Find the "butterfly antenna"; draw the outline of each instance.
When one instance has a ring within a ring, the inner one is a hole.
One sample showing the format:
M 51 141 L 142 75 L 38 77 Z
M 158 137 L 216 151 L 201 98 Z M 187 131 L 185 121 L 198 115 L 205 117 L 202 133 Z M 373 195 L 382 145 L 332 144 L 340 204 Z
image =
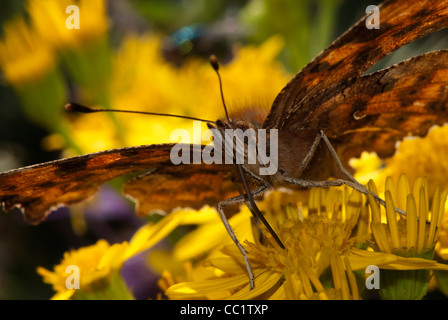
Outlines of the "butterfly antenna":
M 123 110 L 117 109 L 95 108 L 88 107 L 81 105 L 77 103 L 70 103 L 65 105 L 65 110 L 72 112 L 85 113 L 108 112 L 131 113 L 136 114 L 140 114 L 158 116 L 172 117 L 199 121 L 213 124 L 217 125 L 215 121 L 207 120 L 194 117 L 170 114 L 150 112 L 140 111 Z
M 218 77 L 219 84 L 221 97 L 222 102 L 226 117 L 227 121 L 230 123 L 231 123 L 225 101 L 223 91 L 222 80 L 219 71 L 219 65 L 217 57 L 215 55 L 211 55 L 210 58 L 210 63 L 212 67 L 215 71 Z

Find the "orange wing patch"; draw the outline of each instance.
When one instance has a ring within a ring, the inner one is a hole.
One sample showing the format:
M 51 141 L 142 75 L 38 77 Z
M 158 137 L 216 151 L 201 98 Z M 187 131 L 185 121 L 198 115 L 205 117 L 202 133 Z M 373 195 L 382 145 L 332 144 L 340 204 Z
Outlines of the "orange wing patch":
M 300 121 L 313 112 L 320 106 L 313 102 L 315 96 L 331 87 L 339 90 L 338 84 L 350 78 L 356 77 L 361 75 L 385 56 L 404 45 L 434 32 L 448 27 L 448 0 L 390 0 L 383 2 L 380 6 L 380 29 L 367 29 L 365 25 L 366 16 L 357 23 L 336 40 L 326 49 L 315 58 L 296 75 L 276 97 L 269 115 L 264 123 L 264 127 L 271 128 L 287 129 L 304 127 L 304 122 Z M 296 122 L 288 120 L 291 116 L 295 117 Z M 325 131 L 329 126 L 318 128 Z
M 216 206 L 219 201 L 240 195 L 239 194 L 236 182 L 232 179 L 237 176 L 233 165 L 214 165 L 196 164 L 192 165 L 176 166 L 159 168 L 149 174 L 145 174 L 133 179 L 126 183 L 123 189 L 123 193 L 133 199 L 137 204 L 137 213 L 142 216 L 152 212 L 161 210 L 165 212 L 169 212 L 173 209 L 179 207 L 199 209 L 205 205 Z
M 359 156 L 362 151 L 376 151 L 380 157 L 390 157 L 395 151 L 395 143 L 407 136 L 424 136 L 433 125 L 442 125 L 448 121 L 448 50 L 442 50 L 418 56 L 391 67 L 366 76 L 355 78 L 335 86 L 315 97 L 313 102 L 319 105 L 314 112 L 303 119 L 298 119 L 298 115 L 291 116 L 290 121 L 301 121 L 309 128 L 322 128 L 341 153 L 343 160 Z
M 131 173 L 171 164 L 169 156 L 172 145 L 153 145 L 119 149 L 106 151 L 49 162 L 9 171 L 0 175 L 0 202 L 7 212 L 15 207 L 21 208 L 27 221 L 36 224 L 44 220 L 50 211 L 62 205 L 69 205 L 83 200 L 93 195 L 101 184 L 116 177 Z

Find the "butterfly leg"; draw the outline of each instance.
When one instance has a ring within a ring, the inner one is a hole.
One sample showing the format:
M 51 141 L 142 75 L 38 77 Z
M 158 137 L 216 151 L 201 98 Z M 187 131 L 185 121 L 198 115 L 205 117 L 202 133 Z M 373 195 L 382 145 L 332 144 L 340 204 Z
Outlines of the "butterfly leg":
M 228 220 L 224 212 L 223 208 L 231 205 L 235 205 L 244 203 L 247 200 L 245 195 L 242 196 L 240 196 L 224 200 L 218 203 L 217 207 L 219 215 L 223 223 L 226 230 L 238 248 L 241 253 L 243 257 L 247 272 L 249 277 L 250 285 L 250 290 L 254 289 L 254 275 L 250 265 L 246 250 L 244 248 L 239 241 L 230 225 Z M 267 185 L 264 185 L 251 192 L 253 197 L 256 197 L 261 195 L 271 186 Z
M 385 207 L 386 206 L 385 201 L 373 193 L 365 187 L 357 182 L 341 179 L 330 180 L 324 181 L 318 181 L 299 179 L 290 177 L 284 175 L 285 181 L 294 185 L 305 188 L 314 188 L 325 187 L 340 186 L 345 185 L 364 194 L 373 196 L 375 200 Z M 406 212 L 400 209 L 395 207 L 395 211 L 404 216 L 406 216 Z
M 378 201 L 381 205 L 385 206 L 384 200 L 380 198 L 369 190 L 363 185 L 358 182 L 345 168 L 341 162 L 336 152 L 328 138 L 321 129 L 320 134 L 322 138 L 325 142 L 337 165 L 339 170 L 349 179 L 351 183 L 350 187 L 354 189 L 367 195 L 368 194 L 372 195 L 376 201 Z M 406 217 L 406 213 L 401 209 L 395 208 L 396 212 Z M 343 181 L 345 180 L 340 179 Z M 333 180 L 336 181 L 338 180 Z
M 252 193 L 246 194 L 245 195 L 241 189 L 239 191 L 241 195 L 246 197 L 246 200 L 244 202 L 252 214 L 255 219 L 256 219 L 257 223 L 262 223 L 265 227 L 282 249 L 286 248 L 285 247 L 278 236 L 260 211 L 253 199 L 253 195 Z M 265 191 L 269 189 L 271 185 L 265 184 L 263 187 Z M 238 184 L 236 188 L 239 188 Z
M 300 168 L 301 172 L 305 169 L 311 160 L 322 138 L 325 143 L 336 163 L 338 168 L 349 180 L 340 179 L 325 181 L 316 181 L 293 178 L 283 174 L 285 181 L 298 186 L 306 188 L 321 187 L 325 187 L 346 185 L 364 194 L 369 194 L 382 205 L 385 206 L 384 200 L 379 197 L 366 188 L 366 187 L 358 182 L 342 164 L 336 152 L 328 138 L 321 129 L 319 133 L 316 137 L 302 162 L 301 161 Z M 395 208 L 397 212 L 405 216 L 406 214 L 402 209 Z
M 300 176 L 307 167 L 310 162 L 315 154 L 317 148 L 320 143 L 320 141 L 322 138 L 321 134 L 318 134 L 307 152 L 299 167 L 300 171 L 298 172 L 298 176 Z
M 321 137 L 324 141 L 331 154 L 334 159 L 339 170 L 350 180 L 355 183 L 360 184 L 343 165 L 340 160 L 335 149 L 333 147 L 331 143 L 328 138 L 322 130 L 320 130 L 320 135 Z

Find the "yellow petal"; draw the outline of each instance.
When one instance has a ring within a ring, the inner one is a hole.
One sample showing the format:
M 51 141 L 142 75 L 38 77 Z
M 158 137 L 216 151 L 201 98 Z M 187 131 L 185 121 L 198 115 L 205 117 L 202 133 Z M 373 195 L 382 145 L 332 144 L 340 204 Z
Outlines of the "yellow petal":
M 75 292 L 75 289 L 71 289 L 73 290 L 68 290 L 60 292 L 58 292 L 51 297 L 51 300 L 68 300 L 72 297 Z
M 407 249 L 416 248 L 417 244 L 417 209 L 415 199 L 413 195 L 409 194 L 407 197 L 407 221 L 406 219 L 407 227 Z
M 233 242 L 232 241 L 219 218 L 203 226 L 201 226 L 181 239 L 175 246 L 173 250 L 173 253 L 176 258 L 181 261 L 195 257 L 214 248 L 220 247 L 221 245 Z M 240 212 L 228 220 L 241 243 L 247 240 L 253 242 L 253 237 L 249 211 L 244 209 Z
M 280 273 L 276 273 L 267 271 L 255 277 L 255 286 L 253 290 L 249 290 L 249 285 L 247 285 L 236 293 L 227 298 L 229 300 L 246 300 L 255 298 L 270 290 L 271 288 L 275 286 L 282 276 Z
M 428 214 L 428 210 L 427 206 L 428 202 L 427 197 L 425 190 L 425 188 L 421 187 L 419 191 L 419 201 L 420 205 L 419 212 L 419 221 L 417 243 L 417 249 L 418 251 L 422 250 L 426 246 L 425 245 L 426 223 Z
M 104 254 L 99 263 L 98 266 L 99 269 L 106 267 L 110 267 L 112 269 L 117 269 L 121 267 L 124 262 L 128 257 L 126 256 L 126 252 L 128 248 L 128 243 L 126 242 L 122 242 L 124 243 L 118 243 L 114 244 L 108 248 L 108 249 Z
M 222 222 L 219 220 L 201 226 L 186 235 L 176 243 L 173 252 L 174 257 L 180 261 L 186 260 L 199 255 L 202 253 L 207 252 L 221 244 L 229 243 L 230 238 L 227 234 Z
M 388 264 L 398 261 L 398 256 L 391 254 L 369 251 L 355 248 L 351 248 L 351 254 L 347 255 L 348 260 L 353 270 L 364 270 L 370 265 L 375 265 L 379 267 Z
M 438 263 L 434 260 L 430 260 L 419 258 L 408 258 L 386 253 L 376 252 L 352 248 L 351 250 L 351 254 L 346 255 L 353 270 L 365 270 L 366 267 L 370 265 L 375 265 L 383 269 L 404 270 L 419 270 L 423 269 L 438 270 L 448 270 L 448 265 Z
M 448 265 L 440 263 L 434 260 L 430 260 L 418 258 L 412 258 L 398 257 L 398 260 L 395 262 L 381 267 L 384 269 L 403 270 L 421 270 L 425 269 L 434 270 L 448 270 Z
M 186 225 L 189 224 L 202 224 L 217 220 L 219 220 L 219 217 L 217 212 L 214 208 L 207 206 L 205 206 L 199 210 L 183 210 L 185 213 L 182 218 L 182 222 L 181 223 Z
M 210 280 L 200 281 L 187 282 L 176 284 L 172 286 L 164 293 L 172 299 L 201 297 L 208 294 L 220 291 L 225 291 L 233 289 L 243 285 L 247 284 L 249 280 L 247 274 L 241 274 L 236 276 L 214 279 Z M 254 271 L 254 275 L 257 276 L 257 275 Z
M 286 300 L 287 298 L 287 297 L 284 286 L 286 285 L 282 284 L 269 298 L 269 300 Z
M 437 187 L 436 188 L 434 195 L 432 199 L 431 216 L 431 221 L 430 225 L 429 234 L 427 238 L 426 247 L 428 247 L 432 246 L 435 242 L 437 242 L 434 237 L 436 233 L 439 210 L 440 198 L 440 189 L 441 188 Z
M 232 274 L 238 274 L 244 272 L 245 272 L 245 267 L 241 263 L 241 261 L 238 261 L 230 257 L 218 257 L 210 259 L 204 261 L 203 264 L 204 267 L 212 266 L 222 271 Z
M 389 191 L 391 190 L 386 190 L 385 194 L 386 200 L 386 208 L 387 220 L 391 237 L 392 241 L 393 248 L 401 248 L 400 244 L 398 232 L 398 228 L 397 223 L 395 209 L 394 210 L 393 194 Z
M 378 222 L 372 221 L 371 226 L 372 231 L 376 242 L 381 250 L 390 253 L 391 251 L 388 240 L 386 228 L 386 225 L 380 222 Z
M 151 247 L 156 244 L 167 236 L 177 227 L 181 224 L 185 211 L 178 211 L 170 214 L 166 216 L 161 220 L 154 224 L 148 224 L 140 228 L 134 235 L 130 241 L 128 250 L 126 253 L 126 257 L 128 258 Z
M 397 195 L 396 207 L 403 210 L 406 210 L 407 198 L 407 197 L 410 193 L 410 188 L 408 179 L 406 175 L 403 174 L 399 176 L 398 182 L 396 188 L 396 197 Z

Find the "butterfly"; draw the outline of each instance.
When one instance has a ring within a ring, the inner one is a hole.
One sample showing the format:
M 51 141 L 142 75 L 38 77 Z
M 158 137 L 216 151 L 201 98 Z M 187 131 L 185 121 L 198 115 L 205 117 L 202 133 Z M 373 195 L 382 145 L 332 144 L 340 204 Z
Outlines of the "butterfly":
M 261 197 L 266 190 L 280 186 L 310 187 L 343 184 L 357 186 L 345 169 L 350 158 L 359 156 L 362 151 L 374 151 L 381 157 L 390 157 L 395 151 L 396 142 L 409 135 L 424 136 L 433 125 L 441 125 L 448 122 L 448 50 L 435 51 L 418 56 L 374 73 L 362 75 L 370 68 L 393 51 L 404 45 L 434 32 L 448 27 L 448 0 L 387 0 L 380 5 L 380 29 L 367 29 L 365 16 L 331 44 L 292 78 L 275 99 L 269 112 L 230 114 L 228 118 L 216 121 L 215 128 L 221 130 L 238 125 L 245 128 L 278 130 L 278 171 L 273 175 L 261 176 L 249 166 L 229 164 L 207 164 L 173 165 L 169 155 L 175 144 L 158 144 L 117 149 L 73 157 L 16 169 L 0 174 L 0 202 L 6 212 L 18 206 L 29 223 L 38 224 L 55 208 L 76 203 L 92 196 L 102 184 L 114 178 L 136 172 L 146 172 L 124 184 L 123 192 L 137 202 L 136 212 L 143 215 L 156 210 L 170 211 L 178 206 L 198 209 L 205 205 L 216 206 L 221 213 L 225 207 L 246 202 L 249 194 L 254 198 Z M 247 190 L 246 195 L 241 195 L 241 190 Z M 193 151 L 190 145 L 185 145 L 187 149 Z

